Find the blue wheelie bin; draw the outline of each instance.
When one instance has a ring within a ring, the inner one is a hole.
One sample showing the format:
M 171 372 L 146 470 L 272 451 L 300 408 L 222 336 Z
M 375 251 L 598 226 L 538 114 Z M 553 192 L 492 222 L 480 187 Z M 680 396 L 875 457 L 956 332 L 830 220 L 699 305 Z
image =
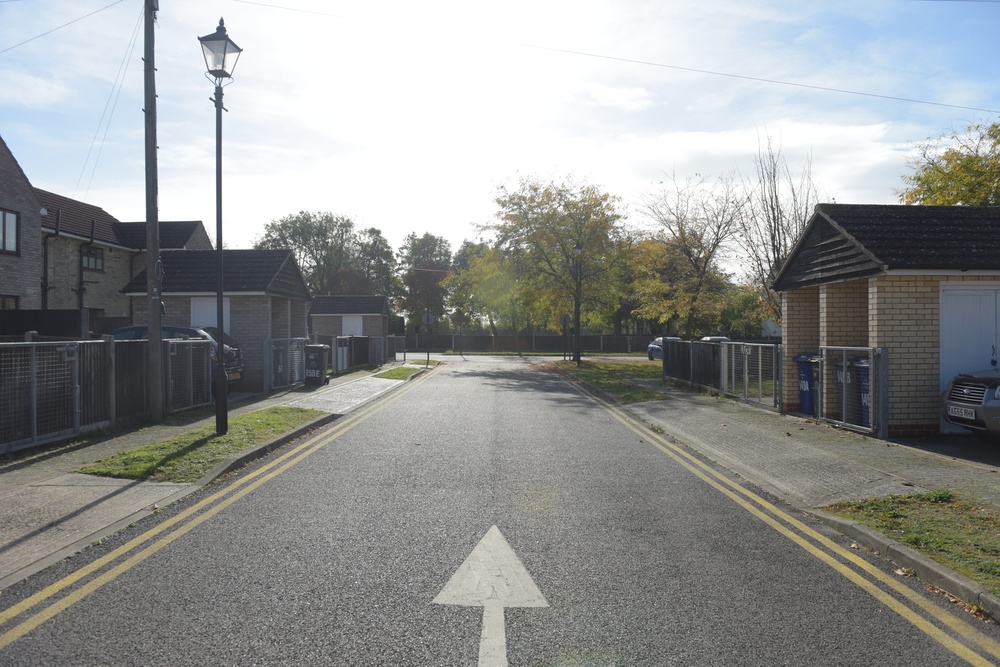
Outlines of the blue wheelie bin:
M 793 357 L 798 366 L 799 393 L 800 397 L 800 413 L 812 416 L 816 415 L 816 363 L 820 357 L 813 354 L 801 354 Z

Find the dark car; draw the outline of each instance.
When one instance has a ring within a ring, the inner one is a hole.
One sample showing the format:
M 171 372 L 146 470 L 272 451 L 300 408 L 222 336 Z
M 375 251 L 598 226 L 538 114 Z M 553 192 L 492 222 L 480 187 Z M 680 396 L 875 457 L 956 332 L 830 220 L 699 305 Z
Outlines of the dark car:
M 223 361 L 229 381 L 234 381 L 243 377 L 245 366 L 240 345 L 232 336 L 222 331 L 223 343 Z M 209 334 L 216 343 L 219 337 L 219 330 L 215 327 L 204 327 L 203 330 Z
M 212 367 L 213 371 L 217 368 L 218 350 L 217 331 L 215 327 L 200 328 L 171 325 L 161 325 L 161 339 L 168 339 L 182 338 L 187 339 L 202 339 L 212 341 Z M 228 381 L 233 382 L 242 378 L 245 368 L 240 347 L 230 335 L 224 333 L 223 354 L 224 366 Z M 144 325 L 134 325 L 113 330 L 110 334 L 117 340 L 145 340 L 148 336 L 148 327 Z
M 950 380 L 942 397 L 942 416 L 948 422 L 968 429 L 977 435 L 986 438 L 1000 438 L 1000 368 L 991 368 L 986 370 L 958 375 Z
M 680 341 L 682 338 L 670 336 L 672 337 L 656 337 L 647 347 L 647 355 L 649 360 L 659 359 L 663 359 L 663 341 Z

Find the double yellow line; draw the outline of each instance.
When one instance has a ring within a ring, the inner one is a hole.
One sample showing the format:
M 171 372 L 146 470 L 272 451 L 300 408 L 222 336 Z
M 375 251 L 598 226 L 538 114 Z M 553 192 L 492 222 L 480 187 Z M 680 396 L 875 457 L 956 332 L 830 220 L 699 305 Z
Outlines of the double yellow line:
M 991 660 L 1000 660 L 1000 643 L 977 630 L 969 624 L 937 606 L 922 595 L 876 567 L 852 550 L 844 548 L 765 499 L 740 485 L 681 447 L 640 424 L 624 410 L 597 397 L 591 396 L 624 426 L 669 456 L 701 480 L 713 487 L 792 542 L 865 591 L 953 653 L 975 666 L 987 667 L 997 664 Z M 943 629 L 948 628 L 957 636 L 976 646 L 991 659 L 984 657 Z M 908 601 L 912 607 L 900 601 L 899 596 Z
M 335 423 L 330 429 L 311 438 L 258 469 L 115 549 L 20 602 L 0 612 L 0 628 L 72 588 L 69 592 L 0 635 L 0 651 L 4 648 L 91 594 L 211 518 L 259 487 L 278 476 L 360 424 L 388 403 L 396 400 L 408 393 L 429 374 L 425 373 L 401 388 Z M 104 567 L 118 563 L 92 579 L 86 580 Z M 145 547 L 129 556 L 134 551 L 148 543 Z

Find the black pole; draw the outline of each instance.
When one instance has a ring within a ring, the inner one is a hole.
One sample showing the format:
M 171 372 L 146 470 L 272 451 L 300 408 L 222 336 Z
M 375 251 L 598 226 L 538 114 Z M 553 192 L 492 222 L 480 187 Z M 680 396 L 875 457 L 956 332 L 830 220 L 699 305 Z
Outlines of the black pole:
M 582 359 L 580 338 L 581 332 L 581 261 L 577 257 L 574 263 L 575 273 L 574 314 L 575 338 L 575 346 L 573 359 L 578 367 L 582 365 Z
M 222 219 L 222 126 L 223 94 L 222 85 L 217 83 L 215 90 L 216 124 L 216 190 L 217 218 L 216 233 L 217 255 L 217 326 L 218 338 L 216 345 L 215 397 L 216 401 L 216 435 L 225 435 L 228 431 L 227 381 L 224 363 L 224 263 Z

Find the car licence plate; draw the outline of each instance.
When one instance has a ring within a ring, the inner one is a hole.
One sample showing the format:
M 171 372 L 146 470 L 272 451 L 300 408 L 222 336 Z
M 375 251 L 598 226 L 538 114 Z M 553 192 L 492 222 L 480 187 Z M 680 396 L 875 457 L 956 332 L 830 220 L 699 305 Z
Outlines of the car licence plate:
M 950 416 L 966 419 L 974 420 L 976 417 L 975 410 L 971 408 L 959 407 L 948 405 L 947 408 L 947 414 Z
M 237 380 L 241 378 L 241 374 L 238 372 L 232 372 L 228 374 L 228 379 L 232 381 L 233 380 Z

